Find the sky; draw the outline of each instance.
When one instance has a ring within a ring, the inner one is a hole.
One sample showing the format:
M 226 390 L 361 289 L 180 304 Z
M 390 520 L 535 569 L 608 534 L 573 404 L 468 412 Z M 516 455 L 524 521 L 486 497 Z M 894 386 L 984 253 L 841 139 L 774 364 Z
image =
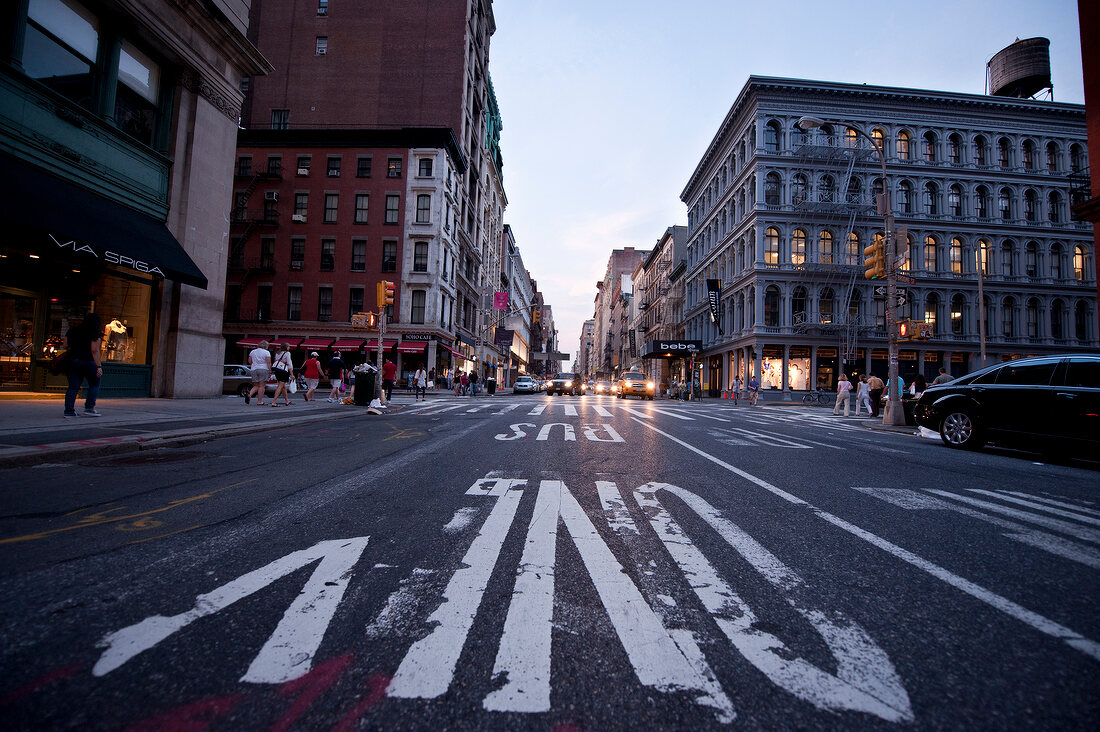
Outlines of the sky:
M 603 278 L 612 249 L 651 249 L 668 226 L 686 223 L 686 207 L 678 197 L 750 74 L 983 94 L 988 59 L 1018 38 L 1050 38 L 1054 101 L 1084 104 L 1076 0 L 926 0 L 920 3 L 850 0 L 844 3 L 800 0 L 754 2 L 720 0 L 496 0 L 492 5 L 497 27 L 490 46 L 490 71 L 503 121 L 501 137 L 504 186 L 508 201 L 504 219 L 511 226 L 526 266 L 553 311 L 561 351 L 577 356 L 582 323 L 593 316 L 597 282 Z

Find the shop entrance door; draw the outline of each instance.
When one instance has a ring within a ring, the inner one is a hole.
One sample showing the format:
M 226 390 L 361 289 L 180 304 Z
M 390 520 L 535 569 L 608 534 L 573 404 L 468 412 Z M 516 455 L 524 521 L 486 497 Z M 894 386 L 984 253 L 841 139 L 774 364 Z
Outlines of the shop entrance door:
M 31 386 L 31 366 L 36 308 L 36 299 L 29 293 L 7 289 L 0 289 L 0 390 L 15 391 L 28 391 Z

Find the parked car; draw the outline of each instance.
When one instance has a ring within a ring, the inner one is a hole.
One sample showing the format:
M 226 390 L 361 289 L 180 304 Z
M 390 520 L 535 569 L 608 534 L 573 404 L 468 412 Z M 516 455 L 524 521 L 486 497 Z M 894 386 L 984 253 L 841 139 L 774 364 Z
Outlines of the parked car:
M 627 372 L 619 379 L 617 392 L 618 398 L 624 398 L 632 395 L 651 400 L 654 398 L 655 390 L 655 383 L 647 378 L 644 374 L 636 372 Z
M 585 388 L 583 380 L 578 377 L 573 373 L 569 372 L 561 372 L 552 379 L 547 382 L 546 391 L 547 395 L 562 395 L 566 394 L 581 395 L 585 394 Z
M 529 376 L 519 376 L 513 384 L 513 394 L 528 393 L 537 393 L 539 390 L 538 383 Z
M 938 431 L 944 443 L 953 448 L 979 449 L 987 440 L 1029 448 L 1094 455 L 1100 444 L 1100 356 L 1087 354 L 1022 358 L 985 368 L 944 384 L 929 387 L 917 402 L 913 413 L 918 425 Z
M 242 397 L 250 391 L 252 387 L 250 366 L 241 364 L 225 364 L 223 368 L 223 394 L 235 394 Z M 265 389 L 265 393 L 269 396 L 274 394 L 277 382 L 273 374 L 269 374 Z M 298 391 L 305 391 L 305 380 L 300 374 L 296 374 Z

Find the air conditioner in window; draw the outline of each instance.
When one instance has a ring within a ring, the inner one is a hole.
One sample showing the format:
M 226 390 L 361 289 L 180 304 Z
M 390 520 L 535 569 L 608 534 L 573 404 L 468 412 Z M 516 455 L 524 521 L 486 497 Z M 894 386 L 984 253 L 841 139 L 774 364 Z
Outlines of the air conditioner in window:
M 316 52 L 317 56 L 326 55 L 328 49 L 324 48 L 318 48 Z
M 298 167 L 297 171 L 297 175 L 300 176 L 308 176 L 309 172 L 309 168 Z
M 278 191 L 265 191 L 265 200 L 272 201 L 278 201 Z
M 302 214 L 292 214 L 292 221 L 298 223 L 306 223 L 306 215 Z

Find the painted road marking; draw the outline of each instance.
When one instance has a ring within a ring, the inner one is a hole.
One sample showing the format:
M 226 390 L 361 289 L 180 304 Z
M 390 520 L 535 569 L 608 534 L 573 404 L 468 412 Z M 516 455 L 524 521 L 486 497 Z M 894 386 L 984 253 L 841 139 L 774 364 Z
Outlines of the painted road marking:
M 543 404 L 534 407 L 528 414 L 530 416 L 537 416 L 541 415 L 546 408 L 547 404 Z
M 930 575 L 1044 634 L 1057 639 L 1095 659 L 1100 661 L 1100 644 L 1064 626 L 1025 608 L 882 538 L 821 509 L 775 486 L 645 422 L 634 418 L 638 423 L 725 469 L 793 504 L 809 508 L 818 517 L 907 563 L 924 571 Z
M 1100 511 L 1094 510 L 1090 508 L 1074 503 L 1047 498 L 1016 491 L 1002 490 L 998 490 L 997 493 L 1017 496 L 1027 498 L 1033 501 L 1068 509 L 1078 512 L 1096 516 L 1100 516 Z
M 1100 527 L 1100 519 L 1082 515 L 1074 511 L 1067 511 L 1009 495 L 1005 495 L 1001 492 L 996 492 L 978 489 L 968 489 L 968 492 L 993 497 L 1008 502 L 1061 517 L 1074 519 L 1080 522 Z
M 606 417 L 611 417 L 612 413 L 604 407 L 597 405 L 593 405 L 594 410 L 596 411 L 599 416 Z
M 960 502 L 993 512 L 1005 515 L 1027 522 L 1039 525 L 1057 532 L 1069 535 L 1094 544 L 1100 543 L 1100 532 L 1082 527 L 1063 520 L 1041 516 L 977 499 L 937 489 L 924 489 L 929 492 L 947 499 Z
M 316 561 L 320 562 L 299 594 L 287 609 L 282 619 L 240 681 L 256 683 L 281 683 L 301 677 L 310 670 L 313 659 L 346 588 L 354 567 L 368 543 L 368 536 L 349 539 L 322 541 L 309 549 L 299 550 L 244 575 L 206 594 L 197 596 L 194 608 L 175 616 L 152 616 L 138 623 L 106 635 L 98 645 L 106 648 L 93 668 L 93 676 L 103 676 L 200 618 L 211 615 L 266 587 L 275 581 Z
M 577 410 L 575 406 L 567 403 L 564 407 L 565 412 L 565 416 L 578 416 Z
M 626 440 L 609 424 L 603 423 L 582 425 L 584 437 L 588 440 L 594 442 L 609 442 L 622 443 Z M 574 427 L 571 423 L 548 423 L 541 426 L 535 440 L 540 441 L 550 441 L 554 427 L 561 427 L 562 441 L 576 441 L 576 433 Z M 514 423 L 509 426 L 511 434 L 501 433 L 494 436 L 497 441 L 511 441 L 527 438 L 527 428 L 533 429 L 539 426 L 534 423 Z

